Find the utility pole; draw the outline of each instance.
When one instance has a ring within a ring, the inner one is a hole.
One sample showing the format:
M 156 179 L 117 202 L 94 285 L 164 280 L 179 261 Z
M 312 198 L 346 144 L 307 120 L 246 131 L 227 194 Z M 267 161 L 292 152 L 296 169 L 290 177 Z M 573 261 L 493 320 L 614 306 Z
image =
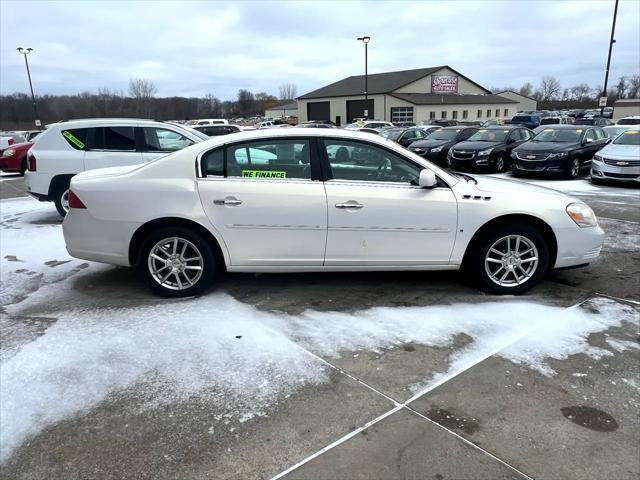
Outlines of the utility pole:
M 34 50 L 31 48 L 26 48 L 18 47 L 17 49 L 19 53 L 23 55 L 24 57 L 30 88 L 33 108 L 34 114 L 34 122 L 36 127 L 40 130 L 41 128 L 41 124 L 38 116 L 36 102 L 34 94 L 30 72 L 27 55 Z
M 368 49 L 367 49 L 370 38 L 369 36 L 365 36 L 357 38 L 358 41 L 362 41 L 364 43 L 365 49 L 365 83 L 364 90 L 365 100 L 369 99 L 368 98 Z
M 618 0 L 615 1 L 613 20 L 609 45 L 607 64 L 606 67 L 604 84 L 603 91 L 600 99 L 608 97 L 607 96 L 607 89 L 611 58 L 613 44 L 616 42 L 614 38 L 615 29 L 618 6 Z M 601 99 L 600 101 L 600 116 L 603 116 L 606 103 L 603 105 Z

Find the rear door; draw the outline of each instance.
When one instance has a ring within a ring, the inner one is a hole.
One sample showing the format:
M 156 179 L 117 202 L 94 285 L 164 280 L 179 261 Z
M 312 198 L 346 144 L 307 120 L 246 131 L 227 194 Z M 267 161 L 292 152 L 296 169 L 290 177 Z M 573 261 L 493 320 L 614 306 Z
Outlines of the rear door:
M 326 155 L 329 179 L 325 181 L 328 212 L 328 227 L 325 266 L 401 266 L 443 264 L 448 264 L 456 235 L 457 221 L 457 204 L 452 191 L 444 185 L 431 189 L 419 188 L 417 183 L 422 167 L 392 151 L 368 142 L 337 139 L 324 139 L 321 152 Z
M 119 166 L 133 165 L 142 162 L 142 153 L 136 148 L 135 129 L 133 126 L 104 126 L 89 129 L 88 136 L 88 143 L 84 158 L 84 169 L 88 170 L 92 169 Z
M 230 256 L 232 266 L 319 266 L 323 264 L 326 241 L 327 208 L 325 190 L 319 174 L 319 168 L 312 151 L 310 139 L 298 137 L 288 139 L 278 138 L 235 143 L 206 153 L 200 158 L 204 176 L 198 180 L 201 202 L 210 221 L 223 237 Z

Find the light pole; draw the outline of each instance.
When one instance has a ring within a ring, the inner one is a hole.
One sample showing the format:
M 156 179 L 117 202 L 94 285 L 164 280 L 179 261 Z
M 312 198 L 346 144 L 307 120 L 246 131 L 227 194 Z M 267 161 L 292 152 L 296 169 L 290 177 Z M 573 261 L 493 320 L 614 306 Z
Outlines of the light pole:
M 612 48 L 615 41 L 614 37 L 616 21 L 618 6 L 618 0 L 615 0 L 614 13 L 611 34 L 609 46 L 608 56 L 603 90 L 601 97 L 607 97 L 607 88 L 611 57 L 612 53 Z M 600 116 L 604 116 L 604 110 L 605 106 L 600 106 Z
M 34 49 L 30 48 L 26 48 L 18 47 L 17 51 L 24 56 L 28 77 L 30 88 L 34 113 L 34 120 L 35 125 L 39 130 L 41 126 L 38 118 L 37 109 L 32 83 L 28 61 L 27 56 Z
M 368 98 L 368 59 L 367 57 L 368 53 L 367 49 L 370 38 L 369 36 L 365 36 L 357 38 L 358 41 L 362 41 L 364 43 L 365 49 L 365 83 L 364 90 L 365 100 L 369 99 Z

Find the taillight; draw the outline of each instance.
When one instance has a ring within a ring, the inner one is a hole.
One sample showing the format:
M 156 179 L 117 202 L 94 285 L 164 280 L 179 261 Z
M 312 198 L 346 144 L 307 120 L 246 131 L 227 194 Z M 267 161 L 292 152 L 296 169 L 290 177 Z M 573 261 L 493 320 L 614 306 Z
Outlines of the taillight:
M 33 154 L 29 153 L 28 156 L 28 170 L 31 171 L 36 171 L 37 167 L 36 160 L 35 156 Z
M 85 209 L 87 208 L 79 198 L 74 192 L 70 190 L 68 196 L 68 200 L 69 208 L 81 209 Z

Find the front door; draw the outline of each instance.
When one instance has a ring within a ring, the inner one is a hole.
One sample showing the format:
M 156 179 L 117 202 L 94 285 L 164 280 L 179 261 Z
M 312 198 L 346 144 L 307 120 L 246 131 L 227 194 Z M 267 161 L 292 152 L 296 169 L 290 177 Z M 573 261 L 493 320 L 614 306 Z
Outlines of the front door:
M 366 142 L 327 139 L 323 142 L 328 158 L 331 178 L 325 182 L 328 211 L 328 229 L 325 265 L 383 266 L 434 265 L 448 264 L 456 236 L 457 220 L 457 204 L 452 191 L 446 185 L 428 190 L 417 186 L 421 166 L 394 152 Z
M 327 207 L 324 187 L 311 163 L 310 140 L 298 137 L 294 139 L 272 139 L 238 143 L 226 146 L 226 157 L 222 148 L 205 153 L 202 157 L 201 162 L 205 176 L 198 181 L 200 196 L 205 212 L 212 223 L 222 236 L 228 250 L 232 266 L 322 266 L 326 242 Z

